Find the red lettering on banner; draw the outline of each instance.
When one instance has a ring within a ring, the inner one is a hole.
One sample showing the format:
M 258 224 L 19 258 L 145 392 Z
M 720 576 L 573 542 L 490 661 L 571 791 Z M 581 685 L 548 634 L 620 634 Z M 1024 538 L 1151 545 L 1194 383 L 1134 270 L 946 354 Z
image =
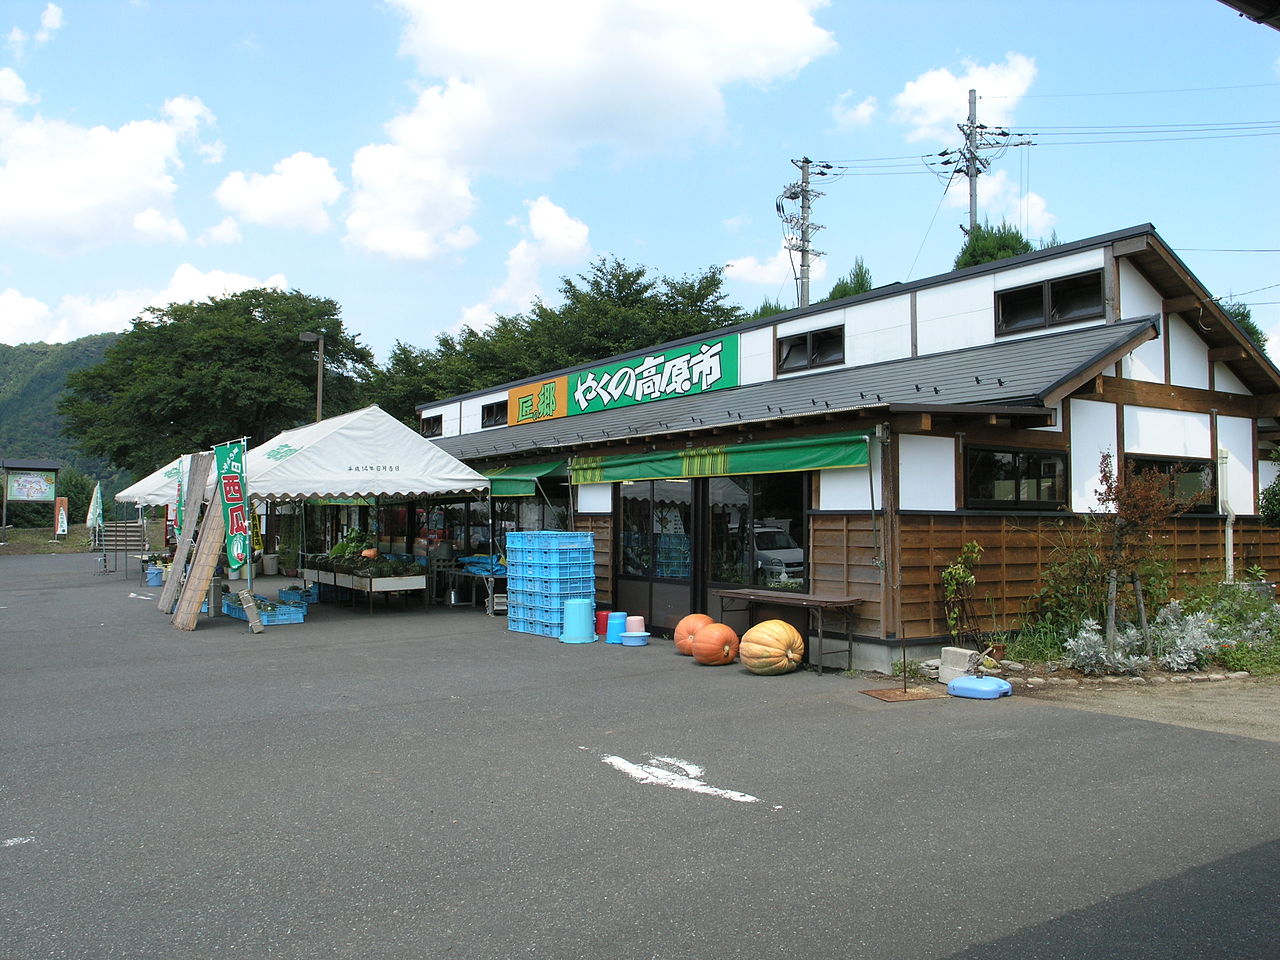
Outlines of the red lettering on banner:
M 239 534 L 248 534 L 248 528 L 245 507 L 242 503 L 231 507 L 228 512 L 229 534 L 233 536 Z
M 243 501 L 243 492 L 240 479 L 238 476 L 228 474 L 222 476 L 223 494 L 224 502 L 229 503 L 238 503 Z

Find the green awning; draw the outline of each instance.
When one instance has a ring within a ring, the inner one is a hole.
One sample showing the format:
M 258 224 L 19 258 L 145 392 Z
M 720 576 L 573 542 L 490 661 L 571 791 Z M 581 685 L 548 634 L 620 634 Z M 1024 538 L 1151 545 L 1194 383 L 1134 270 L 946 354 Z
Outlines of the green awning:
M 570 464 L 571 482 L 575 484 L 801 471 L 826 468 L 867 466 L 868 462 L 867 434 L 859 432 L 799 437 L 684 449 L 627 454 L 610 457 L 574 457 Z
M 483 472 L 491 482 L 491 497 L 535 496 L 537 480 L 546 477 L 563 477 L 567 475 L 567 466 L 565 461 L 550 462 L 503 467 Z

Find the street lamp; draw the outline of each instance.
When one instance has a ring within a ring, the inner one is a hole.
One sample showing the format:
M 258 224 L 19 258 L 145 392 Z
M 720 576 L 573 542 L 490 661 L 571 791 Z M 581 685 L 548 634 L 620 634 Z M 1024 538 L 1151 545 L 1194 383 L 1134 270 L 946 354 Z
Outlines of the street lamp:
M 315 419 L 317 423 L 322 419 L 323 395 L 324 349 L 324 335 L 313 332 L 305 331 L 299 333 L 299 341 L 308 343 L 317 342 L 316 404 L 316 412 Z

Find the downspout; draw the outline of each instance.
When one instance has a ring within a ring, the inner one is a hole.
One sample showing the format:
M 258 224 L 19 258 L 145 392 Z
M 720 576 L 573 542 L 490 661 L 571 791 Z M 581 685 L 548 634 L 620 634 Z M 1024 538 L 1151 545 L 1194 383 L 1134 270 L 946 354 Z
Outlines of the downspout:
M 1224 550 L 1225 548 L 1225 574 L 1226 582 L 1235 582 L 1234 559 L 1234 530 L 1235 514 L 1230 503 L 1230 499 L 1227 495 L 1227 481 L 1228 453 L 1220 447 L 1218 451 L 1217 461 L 1218 465 L 1218 495 L 1220 508 L 1226 516 Z

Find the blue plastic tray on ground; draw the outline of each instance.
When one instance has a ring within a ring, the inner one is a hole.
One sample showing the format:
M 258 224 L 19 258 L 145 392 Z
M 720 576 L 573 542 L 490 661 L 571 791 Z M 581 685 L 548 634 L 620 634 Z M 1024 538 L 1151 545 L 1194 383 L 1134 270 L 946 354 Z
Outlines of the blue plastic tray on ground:
M 947 691 L 951 696 L 979 699 L 995 699 L 1012 694 L 1012 686 L 1005 680 L 989 676 L 962 675 L 950 681 L 947 686 Z

